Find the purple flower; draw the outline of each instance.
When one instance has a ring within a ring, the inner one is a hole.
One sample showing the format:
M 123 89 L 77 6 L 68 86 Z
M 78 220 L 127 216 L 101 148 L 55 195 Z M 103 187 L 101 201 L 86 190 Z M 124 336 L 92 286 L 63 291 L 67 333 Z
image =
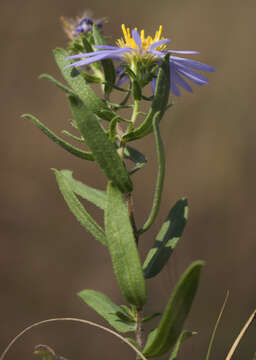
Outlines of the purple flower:
M 61 17 L 61 22 L 62 20 L 64 30 L 66 33 L 69 39 L 72 40 L 78 37 L 80 33 L 81 34 L 86 34 L 90 31 L 92 30 L 93 24 L 97 25 L 98 28 L 102 28 L 103 23 L 102 20 L 94 20 L 88 13 L 84 13 L 81 17 L 77 17 L 76 19 L 67 19 L 63 17 Z
M 213 67 L 194 60 L 188 59 L 174 55 L 175 54 L 197 54 L 200 52 L 194 51 L 183 51 L 167 50 L 167 45 L 171 40 L 162 37 L 162 25 L 156 33 L 154 39 L 150 36 L 145 37 L 143 29 L 140 34 L 135 27 L 130 34 L 130 29 L 122 25 L 124 39 L 117 40 L 117 46 L 106 46 L 108 45 L 94 46 L 98 51 L 75 55 L 67 57 L 67 59 L 82 59 L 66 66 L 68 67 L 76 66 L 74 67 L 86 66 L 98 61 L 110 58 L 117 61 L 124 62 L 129 65 L 131 69 L 136 75 L 137 65 L 140 61 L 146 67 L 152 69 L 153 66 L 161 63 L 166 54 L 170 54 L 170 92 L 177 96 L 180 96 L 180 87 L 192 93 L 192 89 L 187 80 L 189 80 L 198 85 L 202 85 L 208 83 L 208 79 L 197 71 L 205 71 L 212 72 L 216 70 Z M 119 80 L 117 84 L 120 85 L 129 78 L 125 73 L 125 68 L 118 68 Z M 154 79 L 150 82 L 154 92 L 156 79 Z

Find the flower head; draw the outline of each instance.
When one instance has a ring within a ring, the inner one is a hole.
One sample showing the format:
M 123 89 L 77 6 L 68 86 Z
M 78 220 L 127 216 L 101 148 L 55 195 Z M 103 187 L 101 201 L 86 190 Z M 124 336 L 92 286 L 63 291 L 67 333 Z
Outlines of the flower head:
M 139 32 L 136 27 L 131 31 L 122 24 L 123 37 L 116 42 L 117 46 L 98 45 L 94 47 L 96 51 L 67 57 L 67 59 L 82 59 L 66 66 L 68 67 L 75 66 L 75 67 L 86 66 L 99 61 L 110 58 L 117 61 L 122 62 L 121 67 L 118 68 L 118 75 L 120 76 L 119 85 L 129 78 L 126 74 L 125 65 L 128 65 L 135 74 L 143 66 L 138 66 L 138 64 L 142 65 L 150 70 L 156 65 L 160 65 L 166 54 L 170 54 L 169 62 L 170 64 L 170 92 L 177 96 L 180 96 L 180 87 L 192 93 L 192 89 L 187 80 L 189 80 L 198 85 L 202 85 L 209 82 L 207 78 L 195 70 L 212 72 L 216 70 L 210 66 L 197 61 L 188 59 L 174 55 L 175 54 L 197 54 L 200 52 L 194 51 L 185 51 L 167 50 L 167 44 L 172 40 L 162 37 L 162 26 L 160 26 L 154 37 L 149 36 L 145 37 L 144 29 Z M 151 82 L 153 92 L 155 88 L 155 76 Z
M 70 40 L 72 40 L 78 36 L 80 34 L 85 34 L 92 30 L 93 24 L 95 24 L 100 28 L 101 28 L 103 24 L 102 20 L 95 20 L 86 12 L 80 17 L 75 18 L 77 19 L 68 19 L 68 20 L 62 16 L 61 19 L 63 26 L 65 32 Z

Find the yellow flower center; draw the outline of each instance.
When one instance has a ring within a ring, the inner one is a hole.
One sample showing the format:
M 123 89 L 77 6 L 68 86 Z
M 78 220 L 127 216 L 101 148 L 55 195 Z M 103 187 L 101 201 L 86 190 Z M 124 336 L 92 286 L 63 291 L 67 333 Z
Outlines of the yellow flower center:
M 130 28 L 126 28 L 124 24 L 122 24 L 122 28 L 124 39 L 122 38 L 117 40 L 117 44 L 120 48 L 129 47 L 136 50 L 140 50 L 138 46 L 135 41 L 131 35 Z M 154 38 L 150 36 L 145 37 L 145 33 L 144 30 L 141 30 L 140 35 L 142 45 L 142 49 L 144 53 L 145 52 L 149 49 L 151 45 L 160 40 L 164 39 L 165 38 L 161 37 L 162 33 L 162 26 L 160 26 L 158 31 L 156 31 Z M 166 48 L 165 44 L 158 46 L 157 48 L 158 50 L 162 50 Z M 134 29 L 137 30 L 137 28 Z

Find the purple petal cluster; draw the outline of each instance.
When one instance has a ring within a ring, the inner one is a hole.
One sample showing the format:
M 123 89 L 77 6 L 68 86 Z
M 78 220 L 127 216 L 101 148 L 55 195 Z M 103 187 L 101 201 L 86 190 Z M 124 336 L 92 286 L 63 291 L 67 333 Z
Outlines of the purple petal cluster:
M 81 34 L 86 34 L 90 31 L 91 31 L 94 24 L 100 29 L 101 27 L 102 29 L 103 24 L 102 20 L 95 20 L 90 16 L 86 13 L 81 17 L 77 17 L 76 19 L 66 19 L 66 18 L 62 16 L 61 19 L 63 26 L 65 32 L 70 40 L 72 40 L 77 37 Z
M 97 25 L 98 28 L 101 28 L 102 26 L 102 21 L 100 20 L 95 20 L 97 21 L 91 20 L 93 19 L 87 16 L 84 16 L 78 23 L 78 24 L 75 29 L 74 32 L 76 36 L 79 34 L 83 33 L 86 34 L 87 32 L 92 30 L 92 28 L 93 24 Z
M 182 88 L 189 92 L 192 92 L 192 88 L 188 82 L 188 80 L 195 84 L 200 85 L 208 83 L 208 79 L 200 73 L 201 71 L 214 72 L 215 68 L 197 61 L 177 56 L 173 54 L 197 54 L 200 52 L 194 51 L 185 51 L 165 50 L 166 44 L 171 41 L 168 39 L 163 39 L 155 42 L 145 50 L 142 43 L 141 37 L 136 29 L 132 29 L 132 38 L 136 45 L 132 47 L 106 46 L 108 45 L 95 46 L 96 51 L 67 57 L 67 59 L 82 59 L 66 66 L 69 67 L 75 66 L 76 67 L 87 66 L 95 62 L 110 58 L 120 62 L 130 62 L 133 58 L 141 58 L 151 56 L 153 60 L 156 64 L 160 64 L 166 54 L 170 54 L 170 89 L 171 93 L 177 96 L 180 96 L 180 88 Z M 124 81 L 128 79 L 128 76 L 125 76 L 125 71 L 120 65 L 117 69 L 117 73 L 119 76 L 119 80 L 117 84 L 120 86 Z M 151 83 L 154 92 L 156 79 L 154 78 Z

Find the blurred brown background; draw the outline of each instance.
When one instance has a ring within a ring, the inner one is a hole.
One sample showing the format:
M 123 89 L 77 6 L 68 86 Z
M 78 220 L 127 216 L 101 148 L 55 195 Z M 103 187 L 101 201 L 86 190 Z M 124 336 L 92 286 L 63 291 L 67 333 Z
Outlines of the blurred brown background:
M 113 36 L 112 42 L 121 35 L 120 24 L 144 27 L 147 33 L 153 33 L 161 23 L 164 27 L 164 34 L 173 40 L 170 49 L 199 49 L 202 55 L 194 57 L 217 68 L 217 73 L 209 74 L 210 84 L 203 87 L 196 87 L 193 95 L 184 93 L 162 123 L 162 132 L 166 147 L 168 167 L 162 208 L 152 232 L 153 236 L 147 235 L 142 239 L 144 253 L 151 246 L 153 239 L 170 208 L 179 197 L 187 196 L 190 204 L 189 223 L 175 254 L 164 272 L 149 284 L 150 300 L 145 311 L 158 311 L 166 302 L 171 290 L 182 272 L 193 260 L 204 259 L 206 264 L 198 293 L 186 328 L 200 331 L 198 335 L 185 344 L 181 359 L 204 359 L 210 334 L 226 292 L 230 290 L 230 298 L 218 332 L 212 359 L 223 359 L 243 324 L 256 306 L 255 267 L 256 236 L 255 231 L 256 199 L 255 140 L 256 124 L 254 115 L 256 74 L 255 69 L 255 0 L 221 0 L 175 1 L 98 1 L 2 0 L 0 4 L 1 20 L 1 159 L 0 196 L 1 200 L 0 307 L 0 352 L 17 332 L 33 322 L 52 317 L 71 316 L 104 322 L 75 295 L 85 287 L 103 291 L 119 304 L 123 301 L 113 276 L 107 251 L 82 228 L 68 210 L 57 188 L 51 167 L 73 169 L 75 177 L 104 190 L 105 182 L 95 164 L 87 163 L 73 157 L 55 145 L 31 123 L 20 118 L 21 113 L 29 112 L 35 115 L 56 132 L 68 127 L 67 121 L 71 116 L 62 92 L 46 81 L 38 79 L 39 74 L 46 72 L 60 78 L 50 50 L 56 47 L 66 45 L 66 38 L 59 21 L 61 15 L 69 17 L 78 15 L 90 8 L 98 18 L 107 17 L 110 21 L 105 26 L 105 32 Z M 70 323 L 58 323 L 39 327 L 20 340 L 8 354 L 7 359 L 33 359 L 33 346 L 39 343 L 48 344 L 70 360 L 88 359 L 130 359 L 135 357 L 132 351 L 115 339 L 98 330 Z M 150 209 L 156 174 L 153 137 L 150 136 L 136 145 L 148 155 L 149 165 L 134 177 L 136 186 L 135 197 L 136 216 L 140 225 Z M 255 351 L 256 328 L 254 323 L 244 338 L 234 359 L 251 360 Z M 90 205 L 89 209 L 100 222 L 100 214 Z

